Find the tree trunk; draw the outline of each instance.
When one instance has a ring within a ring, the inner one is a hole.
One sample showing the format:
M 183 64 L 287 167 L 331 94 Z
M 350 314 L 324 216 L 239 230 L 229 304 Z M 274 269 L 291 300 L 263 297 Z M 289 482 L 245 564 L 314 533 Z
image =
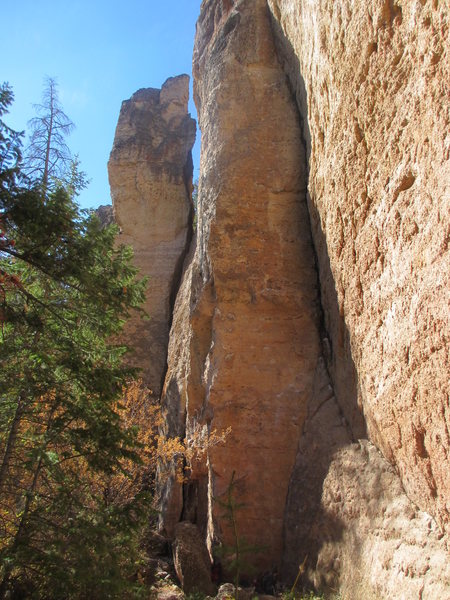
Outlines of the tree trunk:
M 20 424 L 22 416 L 26 407 L 26 402 L 23 391 L 19 396 L 15 413 L 10 429 L 1 465 L 0 470 L 0 498 L 3 491 L 4 485 L 5 485 L 9 469 L 9 466 L 15 445 Z
M 44 197 L 46 193 L 48 188 L 49 169 L 49 165 L 51 145 L 53 129 L 54 106 L 54 102 L 53 83 L 50 89 L 50 117 L 46 148 L 42 184 Z
M 8 587 L 14 565 L 13 557 L 19 546 L 23 537 L 28 517 L 33 496 L 36 490 L 38 481 L 42 466 L 43 456 L 48 444 L 49 433 L 56 407 L 52 407 L 48 417 L 44 441 L 39 456 L 34 472 L 32 482 L 29 488 L 25 493 L 26 497 L 24 508 L 21 517 L 14 539 L 9 551 L 11 560 L 6 564 L 2 580 L 0 584 L 0 600 L 6 599 L 9 595 Z

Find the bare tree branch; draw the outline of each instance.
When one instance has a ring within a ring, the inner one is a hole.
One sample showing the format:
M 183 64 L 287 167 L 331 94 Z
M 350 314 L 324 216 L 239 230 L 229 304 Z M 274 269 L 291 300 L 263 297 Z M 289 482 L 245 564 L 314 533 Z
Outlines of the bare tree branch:
M 51 186 L 53 181 L 69 181 L 72 158 L 69 148 L 65 142 L 65 138 L 73 131 L 74 125 L 70 118 L 65 114 L 59 101 L 56 79 L 48 77 L 46 80 L 41 104 L 34 105 L 37 116 L 30 120 L 28 124 L 32 132 L 30 138 L 29 144 L 25 152 L 24 171 L 27 176 L 40 180 L 44 195 Z

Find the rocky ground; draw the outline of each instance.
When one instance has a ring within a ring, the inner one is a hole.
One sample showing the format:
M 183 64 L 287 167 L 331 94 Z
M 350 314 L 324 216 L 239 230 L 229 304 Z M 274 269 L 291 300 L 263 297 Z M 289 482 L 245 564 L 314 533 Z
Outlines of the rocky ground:
M 143 575 L 150 589 L 149 600 L 224 600 L 236 598 L 234 583 L 213 580 L 218 576 L 217 572 L 208 570 L 208 574 L 205 578 L 205 569 L 209 563 L 204 554 L 205 549 L 201 543 L 195 544 L 195 525 L 188 523 L 181 523 L 182 527 L 178 529 L 178 537 L 173 545 L 165 538 L 154 531 L 148 536 L 147 549 L 149 556 L 147 566 Z M 276 598 L 286 600 L 320 600 L 326 597 L 322 595 L 311 591 L 303 591 L 286 588 L 276 581 L 276 577 L 271 573 L 266 573 L 254 581 L 252 586 L 238 588 L 238 600 L 275 600 Z M 341 595 L 335 594 L 331 600 L 341 600 Z M 210 592 L 205 594 L 205 588 Z

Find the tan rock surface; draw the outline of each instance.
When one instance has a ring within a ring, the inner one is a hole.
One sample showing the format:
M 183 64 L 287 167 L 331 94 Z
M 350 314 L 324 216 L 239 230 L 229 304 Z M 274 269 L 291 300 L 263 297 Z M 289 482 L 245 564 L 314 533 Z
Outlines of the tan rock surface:
M 314 530 L 324 541 L 319 552 L 315 580 L 317 586 L 323 588 L 325 583 L 334 589 L 338 584 L 344 597 L 352 599 L 363 599 L 433 600 L 450 598 L 450 563 L 444 539 L 434 519 L 427 513 L 416 508 L 406 495 L 396 472 L 370 442 L 365 441 L 344 448 L 335 455 L 323 486 L 323 510 L 317 520 Z
M 194 53 L 195 92 L 202 132 L 202 154 L 197 234 L 175 307 L 163 401 L 167 419 L 167 436 L 187 436 L 189 443 L 232 426 L 224 445 L 212 445 L 204 459 L 191 464 L 190 480 L 183 486 L 170 476 L 161 487 L 162 524 L 171 536 L 179 519 L 195 521 L 210 543 L 231 540 L 222 511 L 212 499 L 222 497 L 235 470 L 238 500 L 244 504 L 236 516 L 240 535 L 265 550 L 252 560 L 260 570 L 271 568 L 283 556 L 283 573 L 291 585 L 299 564 L 308 553 L 308 579 L 333 588 L 340 584 L 348 598 L 448 598 L 448 538 L 440 531 L 449 527 L 450 478 L 449 457 L 448 349 L 449 109 L 448 4 L 433 0 L 374 1 L 268 0 L 273 19 L 268 20 L 265 0 L 203 0 Z M 324 327 L 318 302 L 315 263 L 306 198 L 319 270 Z
M 183 591 L 187 594 L 196 592 L 208 595 L 214 596 L 217 590 L 211 580 L 211 563 L 204 539 L 201 535 L 196 525 L 189 522 L 180 522 L 175 528 L 175 539 L 173 545 L 174 566 Z
M 305 194 L 305 172 L 300 158 L 303 152 L 298 114 L 274 49 L 266 0 L 238 2 L 238 10 L 229 10 L 232 3 L 205 2 L 198 26 L 194 53 L 195 93 L 203 135 L 196 250 L 177 299 L 169 349 L 169 370 L 165 385 L 165 401 L 169 420 L 168 431 L 177 436 L 185 428 L 189 440 L 200 430 L 231 430 L 224 444 L 211 447 L 206 462 L 195 466 L 189 485 L 185 486 L 183 507 L 179 490 L 164 491 L 163 522 L 169 532 L 180 513 L 197 521 L 212 541 L 219 537 L 230 543 L 232 538 L 221 508 L 212 501 L 225 493 L 235 470 L 238 483 L 236 499 L 244 505 L 236 515 L 240 536 L 262 549 L 246 558 L 262 570 L 272 568 L 281 558 L 284 508 L 291 472 L 320 353 L 318 288 Z
M 340 590 L 342 597 L 351 600 L 383 600 L 390 598 L 401 600 L 450 599 L 450 561 L 445 537 L 430 514 L 417 508 L 406 495 L 397 472 L 374 445 L 366 440 L 351 444 L 348 429 L 329 386 L 320 387 L 315 387 L 314 399 L 309 404 L 307 417 L 289 489 L 286 511 L 284 538 L 285 542 L 282 570 L 283 580 L 292 583 L 296 577 L 300 563 L 306 558 L 307 570 L 302 579 L 322 590 Z
M 151 319 L 134 318 L 127 324 L 125 336 L 136 351 L 133 361 L 143 369 L 143 378 L 156 395 L 160 393 L 166 366 L 168 337 L 174 298 L 180 279 L 182 266 L 191 234 L 191 214 L 192 166 L 191 149 L 195 139 L 195 121 L 188 115 L 189 76 L 183 75 L 167 80 L 161 89 L 141 89 L 122 105 L 108 167 L 115 220 L 121 229 L 120 241 L 133 247 L 135 255 L 135 264 L 150 278 L 145 308 Z
M 347 403 L 353 393 L 363 410 L 371 439 L 396 466 L 409 497 L 430 513 L 449 531 L 450 489 L 450 407 L 448 397 L 449 269 L 448 246 L 450 204 L 449 127 L 450 58 L 449 53 L 449 3 L 436 0 L 369 1 L 365 2 L 322 0 L 269 0 L 282 54 L 304 116 L 304 134 L 308 148 L 310 208 L 315 242 L 319 259 L 323 306 L 331 339 L 331 371 L 338 401 L 348 420 L 354 427 L 353 414 Z M 352 380 L 355 371 L 357 386 Z

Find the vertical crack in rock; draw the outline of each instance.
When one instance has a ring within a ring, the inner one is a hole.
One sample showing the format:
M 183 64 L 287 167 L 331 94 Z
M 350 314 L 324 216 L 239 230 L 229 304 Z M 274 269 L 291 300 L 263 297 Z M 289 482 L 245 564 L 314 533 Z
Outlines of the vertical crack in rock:
M 123 102 L 108 167 L 115 220 L 121 229 L 120 242 L 133 246 L 135 264 L 140 268 L 141 274 L 150 277 L 144 307 L 151 319 L 133 318 L 127 324 L 124 335 L 135 350 L 133 362 L 143 369 L 143 378 L 156 395 L 160 394 L 166 368 L 167 349 L 174 299 L 179 282 L 182 265 L 192 233 L 192 209 L 191 205 L 192 169 L 191 149 L 195 139 L 195 122 L 188 113 L 189 76 L 183 75 L 166 80 L 161 90 L 152 88 L 139 90 L 128 100 Z
M 301 137 L 305 150 L 305 167 L 307 174 L 307 190 L 308 212 L 313 242 L 315 263 L 320 284 L 320 299 L 322 311 L 321 320 L 323 353 L 326 360 L 326 365 L 332 380 L 337 402 L 348 425 L 350 436 L 354 440 L 367 437 L 367 431 L 362 408 L 358 403 L 357 395 L 357 375 L 352 355 L 349 335 L 343 316 L 340 312 L 336 292 L 336 286 L 330 264 L 325 236 L 321 228 L 319 215 L 309 190 L 309 179 L 311 148 L 311 134 L 308 118 L 308 98 L 299 60 L 291 43 L 284 33 L 276 14 L 281 15 L 278 7 L 272 15 L 271 23 L 277 50 L 277 54 L 286 74 L 294 101 L 298 109 L 301 126 Z
M 203 136 L 199 198 L 198 230 L 175 302 L 162 404 L 166 416 L 165 433 L 168 437 L 185 436 L 189 445 L 208 438 L 209 432 L 231 430 L 224 445 L 215 445 L 189 463 L 189 480 L 183 487 L 170 472 L 161 478 L 161 525 L 171 536 L 179 519 L 195 522 L 210 545 L 233 539 L 214 500 L 226 492 L 234 470 L 237 478 L 237 500 L 244 505 L 236 516 L 240 535 L 264 550 L 249 559 L 261 571 L 279 566 L 290 584 L 306 554 L 310 555 L 305 579 L 321 587 L 341 588 L 348 597 L 448 597 L 450 574 L 446 538 L 426 509 L 444 526 L 448 523 L 448 433 L 443 388 L 448 358 L 443 345 L 447 248 L 444 239 L 449 223 L 444 204 L 448 166 L 442 135 L 448 128 L 448 113 L 435 109 L 443 103 L 441 82 L 448 79 L 448 65 L 440 39 L 448 29 L 448 13 L 434 1 L 402 2 L 401 9 L 392 3 L 300 2 L 296 0 L 204 0 L 194 48 L 194 92 Z
M 350 355 L 346 357 L 351 363 L 344 369 L 353 376 L 349 379 L 352 385 L 346 385 L 344 399 L 339 403 L 329 371 L 333 366 L 333 357 L 329 333 L 327 327 L 321 286 L 319 293 L 319 332 L 321 340 L 321 355 L 318 361 L 311 395 L 308 402 L 307 413 L 299 443 L 296 461 L 291 475 L 284 517 L 283 556 L 281 574 L 284 581 L 294 581 L 301 561 L 307 559 L 306 566 L 316 568 L 323 540 L 313 532 L 322 513 L 321 499 L 324 481 L 329 471 L 335 453 L 360 437 L 365 437 L 364 419 L 356 406 L 356 389 L 352 394 L 352 386 L 356 381 L 354 366 Z M 297 58 L 278 21 L 272 15 L 271 24 L 279 61 L 286 76 L 293 103 L 297 107 L 300 126 L 299 130 L 303 151 L 298 158 L 306 175 L 306 196 L 308 200 L 308 223 L 312 234 L 309 212 L 312 208 L 308 187 L 310 146 L 310 135 L 306 105 L 306 93 Z M 319 261 L 315 244 L 313 244 L 313 257 L 317 280 L 320 280 Z M 326 583 L 331 587 L 338 585 L 338 571 L 332 571 Z M 353 397 L 353 409 L 349 411 L 349 397 Z
M 188 218 L 188 229 L 184 248 L 179 256 L 175 266 L 171 289 L 169 299 L 169 317 L 168 328 L 169 334 L 172 326 L 176 299 L 181 285 L 186 258 L 188 257 L 194 237 L 193 223 L 194 215 L 194 209 L 192 200 L 193 186 L 193 167 L 192 152 L 189 151 L 186 163 L 183 170 L 184 181 L 186 189 L 186 193 L 190 201 L 190 210 Z M 163 388 L 165 379 L 166 379 L 168 368 L 168 363 L 167 361 L 168 353 L 166 353 L 166 364 L 161 379 L 161 391 Z
M 171 475 L 161 491 L 161 525 L 172 534 L 178 518 L 195 520 L 212 546 L 219 540 L 230 544 L 230 531 L 220 509 L 212 500 L 225 494 L 232 475 L 236 471 L 238 501 L 244 505 L 237 516 L 240 535 L 262 550 L 247 558 L 260 572 L 281 565 L 284 513 L 288 487 L 308 406 L 315 386 L 325 387 L 326 372 L 318 367 L 321 359 L 320 324 L 320 303 L 306 199 L 306 171 L 298 112 L 275 50 L 267 4 L 262 0 L 233 3 L 204 2 L 194 49 L 194 88 L 202 135 L 197 246 L 185 274 L 176 302 L 169 349 L 168 369 L 162 402 L 167 416 L 166 435 L 174 436 L 185 430 L 188 442 L 215 429 L 220 433 L 231 427 L 225 443 L 210 447 L 207 454 L 190 465 L 190 480 L 184 492 Z
M 448 154 L 443 149 L 443 132 L 448 129 L 448 111 L 442 111 L 442 81 L 449 79 L 449 62 L 443 63 L 442 35 L 448 35 L 449 10 L 433 1 L 392 3 L 300 2 L 293 0 L 268 0 L 280 58 L 294 89 L 301 115 L 308 160 L 308 204 L 320 276 L 322 305 L 329 339 L 323 347 L 337 400 L 354 437 L 370 437 L 351 445 L 330 389 L 317 386 L 309 408 L 290 485 L 286 510 L 284 575 L 292 580 L 306 553 L 311 559 L 306 577 L 319 587 L 340 588 L 348 598 L 373 597 L 450 598 L 447 538 L 441 529 L 448 529 L 449 463 L 447 415 L 448 355 L 443 346 L 445 289 L 448 285 L 448 246 L 443 241 L 448 230 Z
M 397 6 L 395 2 L 341 3 L 297 3 L 292 0 L 267 0 L 296 58 L 297 70 L 305 77 L 302 101 L 308 113 L 310 213 L 319 262 L 324 309 L 334 357 L 345 354 L 348 338 L 357 375 L 356 384 L 357 405 L 362 407 L 370 438 L 399 470 L 407 493 L 419 506 L 432 512 L 444 530 L 450 522 L 447 504 L 449 492 L 448 405 L 448 355 L 446 336 L 448 320 L 448 175 L 450 167 L 444 134 L 450 124 L 443 84 L 449 77 L 448 47 L 442 42 L 449 33 L 449 8 L 430 0 L 417 4 L 408 0 Z M 339 403 L 345 400 L 346 377 L 339 383 L 340 371 L 332 365 L 331 371 Z M 418 460 L 413 433 L 422 427 L 425 431 L 424 442 L 428 456 Z

